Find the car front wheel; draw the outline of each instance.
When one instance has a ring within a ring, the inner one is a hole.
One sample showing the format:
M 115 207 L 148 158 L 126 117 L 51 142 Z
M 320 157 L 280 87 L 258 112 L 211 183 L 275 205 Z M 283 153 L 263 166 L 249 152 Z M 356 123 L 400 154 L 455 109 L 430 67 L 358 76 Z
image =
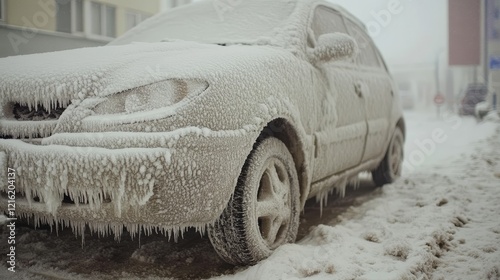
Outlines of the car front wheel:
M 276 138 L 267 138 L 258 144 L 248 158 L 240 175 L 236 189 L 228 205 L 218 220 L 209 230 L 209 238 L 219 256 L 227 262 L 234 264 L 253 264 L 268 257 L 278 247 L 286 243 L 294 242 L 296 237 L 299 223 L 300 203 L 299 182 L 293 158 L 285 144 Z

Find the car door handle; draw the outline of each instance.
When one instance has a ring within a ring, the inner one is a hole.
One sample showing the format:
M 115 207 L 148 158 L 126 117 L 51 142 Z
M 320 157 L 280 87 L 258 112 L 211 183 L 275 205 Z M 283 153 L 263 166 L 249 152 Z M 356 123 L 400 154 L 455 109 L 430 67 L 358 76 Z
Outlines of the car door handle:
M 354 88 L 355 88 L 355 92 L 358 96 L 359 97 L 363 97 L 363 89 L 362 89 L 363 87 L 361 83 L 355 83 Z

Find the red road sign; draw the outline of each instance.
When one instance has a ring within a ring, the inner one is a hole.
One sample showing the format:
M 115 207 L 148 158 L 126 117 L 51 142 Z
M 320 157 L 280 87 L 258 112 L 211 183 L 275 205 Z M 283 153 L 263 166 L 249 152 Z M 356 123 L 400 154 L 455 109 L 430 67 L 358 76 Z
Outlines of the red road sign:
M 445 101 L 445 100 L 444 96 L 440 93 L 438 93 L 434 98 L 434 103 L 437 105 L 443 105 Z

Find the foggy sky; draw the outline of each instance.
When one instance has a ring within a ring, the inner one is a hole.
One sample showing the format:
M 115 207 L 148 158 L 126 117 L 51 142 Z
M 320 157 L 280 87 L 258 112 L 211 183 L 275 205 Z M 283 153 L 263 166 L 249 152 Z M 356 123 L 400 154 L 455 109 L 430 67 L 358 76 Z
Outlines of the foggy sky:
M 371 34 L 386 60 L 389 64 L 394 65 L 434 64 L 438 55 L 447 49 L 448 33 L 448 21 L 447 0 L 329 0 L 342 6 L 360 19 L 369 27 L 371 27 Z M 392 14 L 389 21 L 386 16 L 388 8 L 391 3 L 398 9 L 391 9 L 399 13 Z M 383 18 L 377 21 L 377 15 L 384 14 Z

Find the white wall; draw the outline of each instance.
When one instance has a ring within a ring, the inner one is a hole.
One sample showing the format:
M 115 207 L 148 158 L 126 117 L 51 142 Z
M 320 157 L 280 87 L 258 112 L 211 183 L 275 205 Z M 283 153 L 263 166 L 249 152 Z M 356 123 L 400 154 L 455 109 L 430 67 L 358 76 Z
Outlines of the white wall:
M 0 25 L 0 58 L 9 56 L 30 54 L 48 52 L 86 47 L 91 47 L 100 46 L 106 44 L 107 42 L 92 40 L 68 34 L 57 33 L 53 32 L 39 31 L 27 37 L 26 32 L 23 28 L 4 25 Z

